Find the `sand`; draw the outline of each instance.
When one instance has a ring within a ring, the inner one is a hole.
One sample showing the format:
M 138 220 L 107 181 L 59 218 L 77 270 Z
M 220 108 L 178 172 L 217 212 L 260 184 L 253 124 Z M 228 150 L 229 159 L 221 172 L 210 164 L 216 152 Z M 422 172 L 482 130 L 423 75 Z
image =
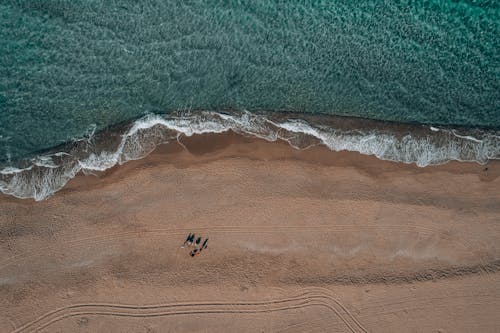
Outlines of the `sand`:
M 0 332 L 387 332 L 500 332 L 500 162 L 491 162 L 486 166 L 469 163 L 457 163 L 425 168 L 388 162 L 353 153 L 335 153 L 319 146 L 298 152 L 282 142 L 271 143 L 230 134 L 184 138 L 181 143 L 163 145 L 145 159 L 132 162 L 95 176 L 79 175 L 62 190 L 48 200 L 37 202 L 0 196 Z M 208 248 L 193 259 L 181 245 L 189 232 L 209 238 Z

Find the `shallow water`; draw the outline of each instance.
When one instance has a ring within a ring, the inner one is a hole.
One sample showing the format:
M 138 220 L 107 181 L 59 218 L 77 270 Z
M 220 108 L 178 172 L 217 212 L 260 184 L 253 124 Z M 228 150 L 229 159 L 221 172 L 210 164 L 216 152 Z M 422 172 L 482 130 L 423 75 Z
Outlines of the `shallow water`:
M 496 1 L 422 1 L 410 3 L 395 1 L 179 1 L 0 0 L 0 161 L 13 165 L 21 158 L 31 158 L 39 152 L 124 121 L 131 121 L 150 113 L 164 114 L 178 110 L 193 109 L 216 110 L 235 109 L 248 111 L 277 110 L 318 114 L 344 115 L 374 119 L 442 125 L 500 128 L 500 78 L 499 69 L 500 3 Z

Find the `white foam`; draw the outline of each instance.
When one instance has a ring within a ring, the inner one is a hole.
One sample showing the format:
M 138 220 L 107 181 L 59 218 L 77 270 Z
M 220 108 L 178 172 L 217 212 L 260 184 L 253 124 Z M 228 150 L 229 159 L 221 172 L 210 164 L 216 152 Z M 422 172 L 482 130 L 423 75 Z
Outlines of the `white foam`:
M 56 165 L 52 159 L 52 157 L 48 155 L 41 155 L 43 156 L 38 156 L 32 159 L 31 161 L 35 166 L 51 168 L 56 168 L 59 166 L 57 165 Z
M 466 135 L 461 135 L 457 134 L 455 130 L 450 131 L 457 137 L 473 141 L 478 143 L 482 143 L 482 140 L 480 140 L 474 137 Z
M 31 170 L 33 166 L 30 166 L 26 168 L 18 168 L 10 166 L 9 166 L 7 167 L 6 167 L 1 170 L 0 169 L 0 174 L 7 175 L 9 175 L 19 173 L 25 171 Z
M 408 134 L 401 137 L 388 130 L 364 130 L 357 129 L 343 130 L 318 124 L 312 124 L 300 119 L 290 119 L 282 121 L 274 121 L 265 116 L 246 112 L 240 112 L 229 114 L 205 111 L 196 113 L 188 113 L 172 116 L 148 115 L 134 122 L 130 128 L 123 134 L 117 147 L 111 151 L 93 151 L 92 141 L 94 130 L 90 130 L 83 149 L 90 152 L 79 160 L 65 152 L 39 156 L 31 160 L 31 165 L 25 168 L 6 167 L 0 171 L 0 191 L 21 198 L 45 199 L 60 189 L 79 172 L 91 173 L 95 171 L 104 171 L 128 161 L 142 158 L 154 150 L 158 144 L 178 139 L 179 135 L 191 136 L 196 134 L 219 133 L 231 130 L 237 133 L 254 136 L 270 141 L 281 139 L 298 149 L 306 148 L 311 145 L 309 138 L 313 138 L 334 151 L 353 151 L 368 155 L 373 155 L 381 159 L 414 164 L 421 167 L 429 165 L 445 163 L 452 160 L 485 163 L 489 160 L 500 158 L 500 141 L 497 133 L 487 133 L 481 138 L 458 134 L 454 131 L 431 127 L 431 131 L 435 133 L 425 137 L 414 137 Z M 63 161 L 57 165 L 52 156 L 59 156 Z

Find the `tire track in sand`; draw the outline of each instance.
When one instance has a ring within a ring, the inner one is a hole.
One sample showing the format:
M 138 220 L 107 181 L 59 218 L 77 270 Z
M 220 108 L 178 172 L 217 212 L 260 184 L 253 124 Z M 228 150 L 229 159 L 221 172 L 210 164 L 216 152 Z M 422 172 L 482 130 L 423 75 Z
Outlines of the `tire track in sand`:
M 65 306 L 48 312 L 12 331 L 11 333 L 38 331 L 67 318 L 86 315 L 145 318 L 179 315 L 206 314 L 229 314 L 260 313 L 284 311 L 295 309 L 300 309 L 312 306 L 321 306 L 327 308 L 338 316 L 351 332 L 368 332 L 352 314 L 345 307 L 340 301 L 332 297 L 327 289 L 315 288 L 315 290 L 306 288 L 304 293 L 294 297 L 261 301 L 250 301 L 228 302 L 217 301 L 211 302 L 185 302 L 150 305 L 130 305 L 110 303 L 84 303 Z

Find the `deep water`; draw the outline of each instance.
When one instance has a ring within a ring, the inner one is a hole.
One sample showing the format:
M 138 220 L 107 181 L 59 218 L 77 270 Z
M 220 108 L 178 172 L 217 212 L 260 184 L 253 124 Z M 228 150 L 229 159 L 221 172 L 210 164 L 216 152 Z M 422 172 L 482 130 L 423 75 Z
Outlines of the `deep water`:
M 148 113 L 167 113 L 177 110 L 195 109 L 214 110 L 236 109 L 249 111 L 272 110 L 340 115 L 404 122 L 500 128 L 500 1 L 380 1 L 296 1 L 258 0 L 254 1 L 84 0 L 0 0 L 0 161 L 6 163 L 35 155 L 39 152 L 120 122 L 139 118 Z

